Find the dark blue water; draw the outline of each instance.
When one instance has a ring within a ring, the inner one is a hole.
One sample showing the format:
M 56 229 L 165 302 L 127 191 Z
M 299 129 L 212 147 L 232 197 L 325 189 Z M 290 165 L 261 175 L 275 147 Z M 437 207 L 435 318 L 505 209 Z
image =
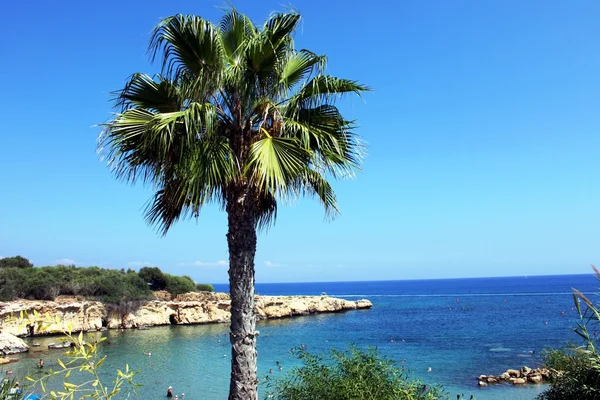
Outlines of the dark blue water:
M 373 302 L 373 309 L 336 314 L 309 316 L 282 320 L 260 321 L 259 326 L 259 376 L 263 382 L 270 369 L 275 378 L 298 363 L 289 352 L 291 348 L 305 344 L 311 352 L 325 352 L 332 348 L 345 348 L 352 343 L 363 347 L 374 346 L 383 354 L 411 370 L 411 376 L 444 386 L 453 399 L 457 393 L 474 394 L 479 399 L 533 399 L 544 386 L 516 388 L 503 385 L 479 389 L 475 378 L 481 374 L 499 374 L 508 368 L 535 367 L 541 362 L 540 353 L 544 348 L 561 346 L 579 339 L 572 331 L 577 321 L 571 291 L 573 287 L 590 294 L 596 291 L 597 282 L 592 275 L 567 275 L 562 276 L 403 281 L 319 283 L 256 284 L 256 293 L 266 295 L 319 295 L 323 293 L 349 299 L 367 298 Z M 162 398 L 168 386 L 173 386 L 178 393 L 186 392 L 186 399 L 225 399 L 228 390 L 229 356 L 226 325 L 205 326 L 173 326 L 121 333 L 108 332 L 110 344 L 102 350 L 110 357 L 106 368 L 122 367 L 126 363 L 141 370 L 137 380 L 145 385 L 139 392 L 139 398 Z M 20 365 L 33 364 L 39 353 L 31 353 Z M 57 355 L 46 351 L 42 355 L 50 360 Z M 226 291 L 226 285 L 215 285 L 215 290 Z M 277 360 L 284 366 L 283 372 L 276 369 Z M 143 357 L 143 351 L 152 351 L 152 357 Z

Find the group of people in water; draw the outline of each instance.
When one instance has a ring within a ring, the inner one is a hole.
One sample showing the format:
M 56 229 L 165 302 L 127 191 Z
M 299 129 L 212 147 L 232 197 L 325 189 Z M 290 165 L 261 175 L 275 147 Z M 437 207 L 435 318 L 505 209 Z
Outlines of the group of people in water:
M 172 386 L 169 386 L 167 390 L 167 394 L 166 397 L 172 398 L 177 399 L 179 399 L 178 395 L 174 395 Z M 184 399 L 185 394 L 183 392 L 181 395 L 181 399 Z

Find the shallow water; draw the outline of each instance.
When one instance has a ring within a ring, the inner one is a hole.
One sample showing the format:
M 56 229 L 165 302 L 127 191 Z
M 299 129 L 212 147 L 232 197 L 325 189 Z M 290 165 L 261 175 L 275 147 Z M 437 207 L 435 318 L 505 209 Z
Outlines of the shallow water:
M 508 278 L 419 281 L 257 285 L 257 292 L 264 294 L 319 294 L 323 292 L 352 299 L 367 298 L 374 303 L 373 309 L 259 322 L 259 377 L 263 383 L 272 368 L 272 377 L 276 377 L 298 364 L 289 351 L 303 343 L 311 352 L 325 352 L 332 348 L 346 348 L 351 342 L 363 347 L 373 346 L 411 371 L 410 377 L 419 377 L 426 382 L 443 384 L 452 399 L 459 393 L 472 394 L 479 400 L 506 399 L 532 399 L 544 389 L 542 385 L 519 387 L 501 385 L 479 388 L 475 378 L 481 374 L 499 374 L 508 368 L 535 367 L 541 362 L 540 353 L 546 347 L 556 347 L 578 339 L 570 329 L 577 322 L 570 290 L 575 287 L 587 292 L 595 291 L 596 281 L 590 276 L 564 276 L 556 277 Z M 227 397 L 230 361 L 227 336 L 228 326 L 224 325 L 170 326 L 122 332 L 106 332 L 108 339 L 101 351 L 109 357 L 102 370 L 111 371 L 128 363 L 131 368 L 141 370 L 135 381 L 143 384 L 138 393 L 138 398 L 151 399 L 164 398 L 168 386 L 172 386 L 177 394 L 185 393 L 185 399 L 223 399 Z M 34 338 L 43 345 L 32 349 L 22 362 L 10 365 L 17 374 L 34 366 L 40 356 L 46 360 L 46 369 L 57 366 L 55 359 L 62 352 L 45 350 L 47 343 L 57 338 Z M 283 367 L 283 372 L 277 369 L 277 360 Z M 265 392 L 264 383 L 261 387 L 261 399 Z M 152 357 L 145 356 L 143 352 L 152 352 Z

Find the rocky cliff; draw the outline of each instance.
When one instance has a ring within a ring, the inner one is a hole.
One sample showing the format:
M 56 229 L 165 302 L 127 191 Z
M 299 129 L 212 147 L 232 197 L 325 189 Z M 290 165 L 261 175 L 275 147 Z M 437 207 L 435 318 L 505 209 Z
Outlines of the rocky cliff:
M 117 306 L 96 301 L 65 297 L 58 298 L 54 301 L 41 301 L 21 300 L 10 302 L 0 302 L 0 331 L 18 336 L 31 336 L 64 332 L 70 324 L 73 331 L 86 331 L 119 328 L 135 328 L 159 325 L 221 323 L 228 322 L 230 318 L 230 298 L 226 293 L 185 293 L 172 300 L 156 300 L 132 302 Z M 259 319 L 270 318 L 280 318 L 317 313 L 338 312 L 348 310 L 369 308 L 373 305 L 367 300 L 351 301 L 324 296 L 257 296 L 255 300 L 255 311 Z M 38 312 L 46 322 L 44 329 L 33 321 L 34 311 Z

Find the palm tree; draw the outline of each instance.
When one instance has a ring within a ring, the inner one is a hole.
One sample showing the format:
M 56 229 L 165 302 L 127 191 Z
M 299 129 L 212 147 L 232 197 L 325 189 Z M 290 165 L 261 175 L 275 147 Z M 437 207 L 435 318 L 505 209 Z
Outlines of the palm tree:
M 218 26 L 196 15 L 175 15 L 162 20 L 152 33 L 149 48 L 151 59 L 160 63 L 162 72 L 154 77 L 140 73 L 133 74 L 123 89 L 116 93 L 117 114 L 105 125 L 99 140 L 99 148 L 118 178 L 131 182 L 139 181 L 152 183 L 156 190 L 145 211 L 147 222 L 157 226 L 163 235 L 180 218 L 197 216 L 202 206 L 214 202 L 227 211 L 231 312 L 230 340 L 232 348 L 231 374 L 229 399 L 258 399 L 256 367 L 256 337 L 254 308 L 255 256 L 258 230 L 266 228 L 275 221 L 278 203 L 306 194 L 315 195 L 323 205 L 328 216 L 333 217 L 338 211 L 334 192 L 326 179 L 352 176 L 359 167 L 363 146 L 354 131 L 354 124 L 342 116 L 334 102 L 345 94 L 359 94 L 369 88 L 354 81 L 325 75 L 326 58 L 307 50 L 295 50 L 292 36 L 300 20 L 298 12 L 272 14 L 261 28 L 233 8 L 226 11 Z

